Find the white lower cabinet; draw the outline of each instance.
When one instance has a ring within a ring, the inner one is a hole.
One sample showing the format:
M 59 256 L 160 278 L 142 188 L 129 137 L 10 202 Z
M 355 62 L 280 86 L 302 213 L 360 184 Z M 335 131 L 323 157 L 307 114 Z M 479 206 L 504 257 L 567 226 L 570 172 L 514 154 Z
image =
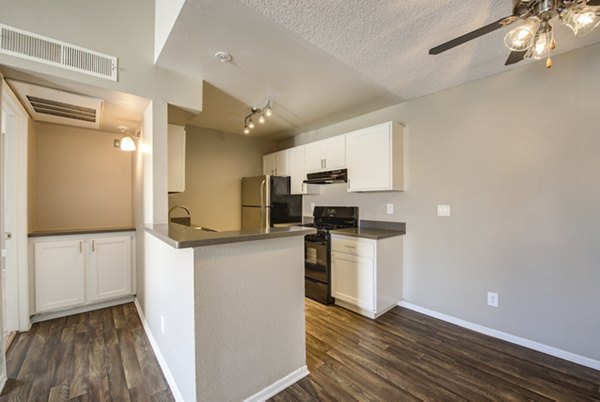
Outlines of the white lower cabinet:
M 375 318 L 397 305 L 402 298 L 402 268 L 403 252 L 402 248 L 403 236 L 396 236 L 378 240 L 353 237 L 333 234 L 332 239 L 332 258 L 331 291 L 336 304 L 371 318 Z
M 35 308 L 37 312 L 41 312 L 85 304 L 85 267 L 82 240 L 69 240 L 67 241 L 57 241 L 38 243 L 34 244 L 35 272 Z
M 31 238 L 34 291 L 35 305 L 34 313 L 39 313 L 61 310 L 88 305 L 134 294 L 133 286 L 132 235 L 117 234 L 87 235 L 79 236 L 75 235 Z
M 88 301 L 93 302 L 100 301 L 131 294 L 132 290 L 131 259 L 131 238 L 127 236 L 91 239 L 91 246 L 89 270 L 88 293 Z

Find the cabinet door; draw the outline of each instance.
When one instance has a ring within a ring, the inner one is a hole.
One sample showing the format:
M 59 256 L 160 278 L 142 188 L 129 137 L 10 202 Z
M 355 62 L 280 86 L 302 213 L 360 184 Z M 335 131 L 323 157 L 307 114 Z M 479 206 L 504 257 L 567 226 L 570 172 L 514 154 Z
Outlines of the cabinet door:
M 332 255 L 332 295 L 333 297 L 369 311 L 374 311 L 374 267 L 373 260 L 348 254 L 334 252 Z
M 346 135 L 347 147 L 347 162 L 349 182 L 349 191 L 363 191 L 386 190 L 390 190 L 392 185 L 391 168 L 391 135 L 390 128 L 387 124 L 368 128 L 350 133 Z
M 289 151 L 285 150 L 279 152 L 275 154 L 275 175 L 280 176 L 290 176 L 290 168 Z
M 67 240 L 69 241 L 39 242 L 34 244 L 35 303 L 37 313 L 51 310 L 79 305 L 85 303 L 85 281 L 83 241 L 79 240 Z
M 263 175 L 273 175 L 275 174 L 275 170 L 276 158 L 275 154 L 269 154 L 263 156 Z
M 181 126 L 168 125 L 168 192 L 181 192 L 185 191 L 185 159 L 186 135 L 185 128 Z
M 324 151 L 325 167 L 328 170 L 341 169 L 346 167 L 346 159 L 345 154 L 346 150 L 345 148 L 346 144 L 344 135 L 340 135 L 327 140 L 324 144 L 323 151 Z
M 131 238 L 128 236 L 121 236 L 117 237 L 104 237 L 90 240 L 90 256 L 88 297 L 89 301 L 99 301 L 116 297 L 130 295 L 132 292 L 132 271 L 131 248 Z
M 323 149 L 322 145 L 322 141 L 317 141 L 319 142 L 310 143 L 305 146 L 305 154 L 306 172 L 316 172 L 324 170 L 324 156 L 322 152 Z
M 296 147 L 289 150 L 290 181 L 291 187 L 291 194 L 303 194 L 303 181 L 306 177 L 305 164 L 305 150 L 303 146 L 299 146 L 301 147 Z

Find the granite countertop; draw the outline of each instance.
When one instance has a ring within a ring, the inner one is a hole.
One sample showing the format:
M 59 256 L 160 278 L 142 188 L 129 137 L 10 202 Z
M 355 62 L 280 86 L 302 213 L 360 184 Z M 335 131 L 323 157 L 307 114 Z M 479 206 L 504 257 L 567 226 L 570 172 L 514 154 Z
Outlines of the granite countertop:
M 406 235 L 406 224 L 403 222 L 390 222 L 378 221 L 360 220 L 359 227 L 333 230 L 329 233 L 354 237 L 365 238 L 378 240 L 397 236 Z
M 311 228 L 296 226 L 272 228 L 257 230 L 244 230 L 213 232 L 190 226 L 186 226 L 173 223 L 169 224 L 154 224 L 142 225 L 143 229 L 175 248 L 189 248 L 241 242 L 295 236 L 303 236 L 308 234 L 315 233 L 315 229 Z
M 65 235 L 72 235 L 95 234 L 103 233 L 120 232 L 124 232 L 135 231 L 135 228 L 131 227 L 117 227 L 113 228 L 96 228 L 74 229 L 64 229 L 50 230 L 34 231 L 28 234 L 28 237 L 60 236 Z

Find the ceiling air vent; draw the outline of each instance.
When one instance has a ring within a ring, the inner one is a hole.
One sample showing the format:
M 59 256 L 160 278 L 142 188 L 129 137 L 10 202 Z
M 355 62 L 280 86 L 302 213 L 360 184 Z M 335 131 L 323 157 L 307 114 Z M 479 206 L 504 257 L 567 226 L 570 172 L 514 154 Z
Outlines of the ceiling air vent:
M 104 54 L 22 30 L 5 25 L 0 23 L 0 54 L 5 54 L 38 62 L 98 77 L 117 81 L 118 58 Z
M 80 95 L 13 80 L 7 80 L 9 84 L 20 99 L 22 103 L 34 120 L 45 122 L 90 128 L 99 128 L 103 104 L 103 99 Z

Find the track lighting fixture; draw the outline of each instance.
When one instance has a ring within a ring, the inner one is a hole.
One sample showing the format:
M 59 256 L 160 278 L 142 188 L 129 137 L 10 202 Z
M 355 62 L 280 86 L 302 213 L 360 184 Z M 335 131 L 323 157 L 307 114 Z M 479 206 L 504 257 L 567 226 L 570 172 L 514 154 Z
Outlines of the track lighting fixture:
M 254 121 L 252 119 L 255 115 L 259 115 L 258 120 L 259 124 L 264 124 L 266 120 L 265 116 L 266 117 L 272 117 L 272 111 L 269 99 L 265 105 L 265 106 L 257 108 L 258 107 L 253 107 L 250 114 L 247 115 L 244 120 L 244 127 L 243 134 L 249 134 L 251 129 L 255 127 Z

